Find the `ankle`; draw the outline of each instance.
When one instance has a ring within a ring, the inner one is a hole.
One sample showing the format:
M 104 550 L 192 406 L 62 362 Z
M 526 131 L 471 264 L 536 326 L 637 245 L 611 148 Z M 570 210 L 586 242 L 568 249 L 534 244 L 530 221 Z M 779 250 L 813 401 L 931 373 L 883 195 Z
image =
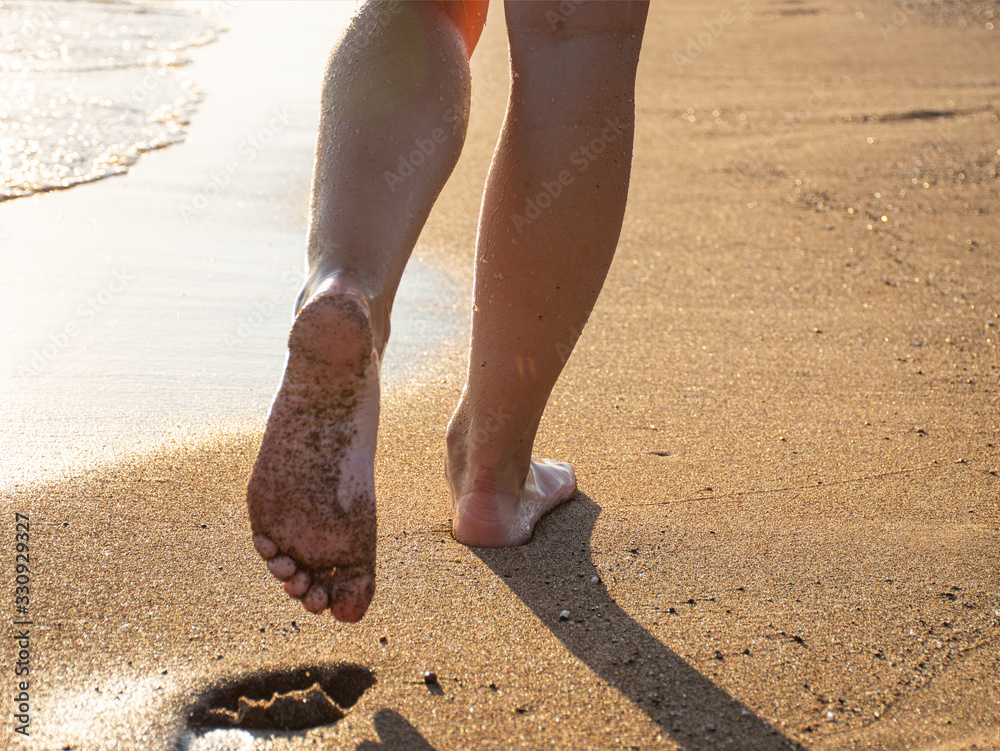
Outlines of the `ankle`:
M 517 493 L 524 483 L 530 464 L 530 441 L 515 440 L 513 446 L 509 445 L 510 436 L 507 422 L 512 417 L 501 410 L 488 410 L 479 416 L 472 417 L 460 406 L 448 424 L 446 439 L 449 477 L 456 491 L 473 491 L 496 495 L 508 493 Z M 527 451 L 522 447 L 527 442 Z

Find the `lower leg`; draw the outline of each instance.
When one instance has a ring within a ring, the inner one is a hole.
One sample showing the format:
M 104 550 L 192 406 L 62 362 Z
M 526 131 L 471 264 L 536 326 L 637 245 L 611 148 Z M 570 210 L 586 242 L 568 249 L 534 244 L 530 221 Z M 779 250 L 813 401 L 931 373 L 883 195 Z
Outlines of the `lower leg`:
M 407 261 L 430 211 L 460 155 L 466 131 L 471 90 L 470 74 L 465 37 L 444 7 L 450 3 L 383 3 L 372 0 L 359 8 L 331 56 L 324 81 L 319 135 L 313 179 L 308 244 L 309 277 L 299 299 L 299 308 L 331 277 L 347 277 L 370 300 L 380 353 L 387 342 L 391 304 Z
M 527 543 L 537 519 L 576 490 L 571 466 L 532 458 L 532 446 L 541 415 L 555 382 L 593 308 L 610 265 L 619 236 L 627 194 L 634 124 L 634 79 L 646 7 L 639 2 L 584 3 L 556 29 L 545 12 L 550 3 L 506 3 L 514 75 L 506 119 L 490 171 L 481 215 L 477 251 L 471 354 L 466 387 L 448 429 L 448 473 L 452 494 L 453 532 L 459 541 L 474 545 L 505 546 Z
M 313 186 L 308 247 L 309 276 L 299 298 L 284 379 L 273 404 L 246 495 L 255 547 L 287 591 L 313 613 L 329 609 L 339 620 L 356 621 L 363 616 L 374 594 L 376 519 L 374 489 L 374 459 L 379 410 L 379 363 L 388 337 L 391 306 L 403 269 L 432 205 L 457 160 L 464 139 L 470 93 L 467 46 L 463 35 L 438 3 L 362 4 L 332 54 L 325 79 Z

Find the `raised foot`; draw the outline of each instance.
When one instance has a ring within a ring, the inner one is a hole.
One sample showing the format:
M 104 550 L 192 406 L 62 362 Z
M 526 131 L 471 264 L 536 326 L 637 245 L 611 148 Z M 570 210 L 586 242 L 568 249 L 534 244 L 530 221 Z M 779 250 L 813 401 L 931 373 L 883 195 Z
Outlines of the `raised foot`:
M 374 461 L 379 412 L 379 362 L 374 350 L 371 320 L 366 298 L 346 284 L 334 282 L 312 297 L 298 313 L 289 338 L 289 354 L 282 384 L 271 408 L 262 443 L 247 489 L 247 503 L 255 548 L 289 596 L 300 599 L 306 609 L 316 614 L 328 609 L 338 620 L 356 622 L 364 615 L 374 594 L 376 515 L 374 488 Z
M 523 545 L 530 541 L 537 522 L 549 511 L 572 497 L 576 490 L 575 472 L 570 464 L 541 458 L 533 458 L 523 485 L 517 493 L 498 490 L 498 484 L 482 477 L 467 483 L 448 475 L 452 491 L 453 537 L 462 544 L 478 547 L 511 547 Z

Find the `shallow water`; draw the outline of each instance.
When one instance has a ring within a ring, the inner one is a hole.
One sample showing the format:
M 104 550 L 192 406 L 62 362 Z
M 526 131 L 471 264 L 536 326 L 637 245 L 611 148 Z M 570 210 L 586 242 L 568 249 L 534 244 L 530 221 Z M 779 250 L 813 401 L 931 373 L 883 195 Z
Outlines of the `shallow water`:
M 194 106 L 201 93 L 183 73 L 186 49 L 215 40 L 221 28 L 223 5 L 115 0 L 8 0 L 0 3 L 0 174 L 0 201 L 79 184 L 126 172 L 144 152 L 182 141 Z
M 172 443 L 260 427 L 282 372 L 292 306 L 302 282 L 309 191 L 322 76 L 330 47 L 353 7 L 353 2 L 257 2 L 234 3 L 223 20 L 232 28 L 215 43 L 196 49 L 188 72 L 205 92 L 183 144 L 146 155 L 125 177 L 4 202 L 0 211 L 0 495 L 12 488 Z M 394 308 L 392 337 L 383 365 L 384 383 L 397 391 L 440 370 L 454 378 L 463 372 L 464 362 L 449 365 L 441 354 L 468 338 L 468 290 L 444 272 L 413 260 L 406 271 Z M 242 145 L 260 143 L 250 154 Z

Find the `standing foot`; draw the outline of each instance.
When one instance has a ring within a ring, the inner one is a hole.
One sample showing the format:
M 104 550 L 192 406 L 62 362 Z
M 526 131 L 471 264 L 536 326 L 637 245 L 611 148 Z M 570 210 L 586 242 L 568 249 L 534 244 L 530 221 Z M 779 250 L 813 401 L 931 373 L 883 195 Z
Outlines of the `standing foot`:
M 574 468 L 568 463 L 533 457 L 526 472 L 519 472 L 515 462 L 500 470 L 493 470 L 475 462 L 475 457 L 458 446 L 463 442 L 450 437 L 446 473 L 451 493 L 453 535 L 458 542 L 470 546 L 495 548 L 520 546 L 529 542 L 538 521 L 547 513 L 573 496 L 577 488 Z
M 271 407 L 262 443 L 247 489 L 247 501 L 254 546 L 289 596 L 300 599 L 305 609 L 316 614 L 328 609 L 340 621 L 355 622 L 361 619 L 373 598 L 375 585 L 376 510 L 374 488 L 374 462 L 379 413 L 379 359 L 375 351 L 369 301 L 357 285 L 335 277 L 322 284 L 298 312 L 289 337 L 289 354 L 281 387 Z

